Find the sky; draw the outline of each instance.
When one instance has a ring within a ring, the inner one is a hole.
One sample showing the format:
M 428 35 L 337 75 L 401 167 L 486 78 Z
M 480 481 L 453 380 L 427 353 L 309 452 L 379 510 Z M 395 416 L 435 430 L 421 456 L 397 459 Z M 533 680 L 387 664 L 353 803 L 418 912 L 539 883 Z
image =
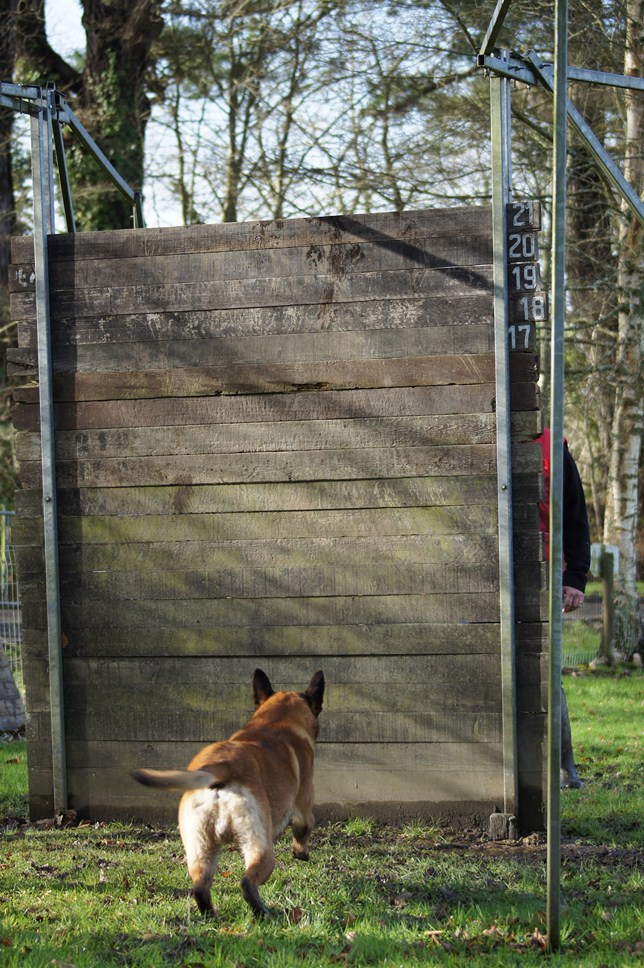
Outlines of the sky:
M 85 35 L 81 23 L 82 9 L 78 0 L 45 0 L 46 28 L 50 45 L 63 57 L 85 45 Z

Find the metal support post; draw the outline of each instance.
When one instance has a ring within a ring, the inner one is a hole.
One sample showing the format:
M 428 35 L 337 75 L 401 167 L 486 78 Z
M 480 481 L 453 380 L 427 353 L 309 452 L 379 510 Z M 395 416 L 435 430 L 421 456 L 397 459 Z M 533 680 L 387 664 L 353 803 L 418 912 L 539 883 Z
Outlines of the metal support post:
M 498 530 L 499 536 L 499 580 L 503 743 L 504 812 L 507 816 L 508 834 L 517 811 L 517 736 L 515 668 L 515 630 L 512 505 L 510 365 L 508 338 L 508 286 L 507 209 L 511 199 L 511 125 L 510 82 L 505 78 L 491 77 L 491 125 L 493 184 L 492 208 L 493 216 L 495 351 Z
M 484 56 L 490 53 L 493 49 L 512 0 L 498 0 L 489 25 L 485 35 L 481 44 L 479 55 Z
M 568 19 L 567 0 L 556 0 L 555 17 L 554 142 L 552 251 L 551 413 L 550 494 L 549 627 L 550 632 L 548 682 L 548 759 L 547 764 L 548 786 L 547 811 L 547 934 L 549 952 L 558 951 L 560 944 L 560 839 L 561 835 L 560 810 L 561 725 L 562 577 L 563 544 L 562 539 L 563 487 L 563 403 L 564 369 L 566 169 L 567 79 L 567 37 Z
M 62 125 L 59 117 L 60 107 L 60 96 L 53 83 L 47 86 L 52 122 L 56 161 L 59 177 L 63 208 L 65 216 L 67 231 L 74 234 L 76 230 L 71 191 L 62 132 Z
M 31 115 L 31 138 L 34 212 L 34 249 L 39 383 L 43 516 L 51 723 L 52 771 L 54 810 L 58 813 L 67 809 L 67 796 L 63 696 L 62 644 L 57 522 L 56 480 L 54 440 L 53 387 L 48 266 L 48 231 L 54 232 L 52 133 L 49 95 L 45 94 L 37 100 L 37 110 Z
M 142 193 L 139 191 L 135 191 L 134 194 L 133 222 L 134 228 L 145 228 L 145 223 L 143 214 L 142 199 Z

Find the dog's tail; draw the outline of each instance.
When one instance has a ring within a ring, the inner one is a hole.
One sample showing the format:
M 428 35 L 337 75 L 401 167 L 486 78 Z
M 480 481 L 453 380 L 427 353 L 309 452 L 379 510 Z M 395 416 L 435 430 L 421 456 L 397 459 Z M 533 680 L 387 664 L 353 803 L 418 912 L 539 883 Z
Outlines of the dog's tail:
M 225 785 L 230 778 L 230 767 L 225 763 L 215 765 L 209 770 L 166 770 L 138 769 L 132 772 L 133 778 L 144 785 L 157 787 L 182 792 L 212 787 L 219 788 Z

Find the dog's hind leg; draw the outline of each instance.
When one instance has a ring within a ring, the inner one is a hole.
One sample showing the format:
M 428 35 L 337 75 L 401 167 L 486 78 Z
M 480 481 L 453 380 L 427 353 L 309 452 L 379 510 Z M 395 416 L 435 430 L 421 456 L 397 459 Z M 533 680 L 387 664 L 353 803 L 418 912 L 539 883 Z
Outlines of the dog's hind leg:
M 187 866 L 193 885 L 193 895 L 201 914 L 212 917 L 215 913 L 212 902 L 211 888 L 221 847 L 220 843 L 213 834 L 207 815 L 189 808 L 181 810 L 179 827 L 184 848 Z
M 211 844 L 208 849 L 202 849 L 196 852 L 186 847 L 186 857 L 188 869 L 193 885 L 193 895 L 201 914 L 205 916 L 214 916 L 215 912 L 212 901 L 211 888 L 220 851 L 219 845 Z
M 241 882 L 243 896 L 252 909 L 256 917 L 270 918 L 270 913 L 261 899 L 258 888 L 268 880 L 274 868 L 275 862 L 272 847 L 271 846 L 259 854 L 254 846 L 243 850 L 246 867 L 246 872 Z
M 209 858 L 209 862 L 199 861 L 189 866 L 189 872 L 193 882 L 193 895 L 199 909 L 200 913 L 207 917 L 214 916 L 216 912 L 213 906 L 211 892 L 211 888 L 214 874 L 217 864 L 217 856 Z
M 293 835 L 292 846 L 292 854 L 296 859 L 309 860 L 308 842 L 314 826 L 314 819 L 311 807 L 313 800 L 313 791 L 310 785 L 303 785 L 296 801 L 291 821 L 291 826 Z
M 293 834 L 292 847 L 292 854 L 294 858 L 302 860 L 309 860 L 309 854 L 308 843 L 313 827 L 313 818 L 312 814 L 308 820 L 300 817 L 294 817 L 292 821 L 292 830 Z

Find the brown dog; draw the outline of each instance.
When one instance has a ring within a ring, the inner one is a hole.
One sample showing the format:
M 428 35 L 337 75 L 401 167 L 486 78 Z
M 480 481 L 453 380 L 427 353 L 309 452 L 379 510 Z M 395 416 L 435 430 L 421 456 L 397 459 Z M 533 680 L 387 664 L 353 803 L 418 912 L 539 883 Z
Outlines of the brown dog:
M 314 674 L 305 692 L 275 692 L 265 672 L 256 669 L 252 681 L 256 711 L 246 725 L 227 740 L 211 744 L 199 752 L 185 770 L 162 771 L 141 769 L 132 774 L 142 784 L 184 792 L 179 807 L 179 827 L 197 905 L 204 915 L 214 914 L 210 890 L 221 846 L 234 841 L 244 857 L 246 871 L 241 883 L 244 898 L 258 917 L 270 916 L 259 895 L 258 888 L 268 879 L 274 868 L 273 842 L 290 822 L 293 830 L 292 852 L 297 859 L 308 860 L 308 842 L 313 826 L 313 759 L 324 690 L 324 677 L 321 671 Z

